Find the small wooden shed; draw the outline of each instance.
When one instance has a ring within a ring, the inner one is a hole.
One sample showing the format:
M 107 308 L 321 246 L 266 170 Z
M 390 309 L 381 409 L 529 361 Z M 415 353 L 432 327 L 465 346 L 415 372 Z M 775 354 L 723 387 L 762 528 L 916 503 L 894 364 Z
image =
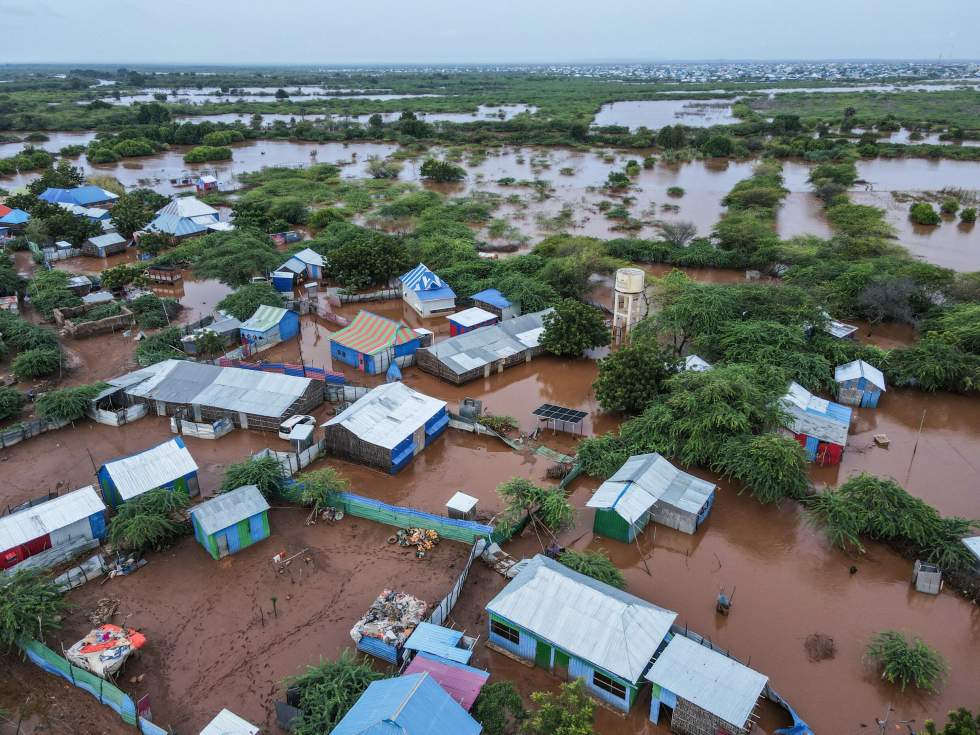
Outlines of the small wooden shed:
M 269 504 L 255 485 L 246 485 L 218 495 L 190 509 L 195 537 L 214 559 L 219 559 L 267 538 L 270 534 L 268 515 Z

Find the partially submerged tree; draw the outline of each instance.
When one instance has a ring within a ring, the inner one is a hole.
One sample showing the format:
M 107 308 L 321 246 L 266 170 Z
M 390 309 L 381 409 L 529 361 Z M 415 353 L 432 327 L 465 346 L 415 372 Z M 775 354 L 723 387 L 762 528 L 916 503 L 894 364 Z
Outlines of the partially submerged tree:
M 593 735 L 595 703 L 586 691 L 584 679 L 576 679 L 573 683 L 562 683 L 559 693 L 545 692 L 536 692 L 531 695 L 532 702 L 538 709 L 532 710 L 523 730 L 524 735 Z
M 429 158 L 425 160 L 420 168 L 420 174 L 422 178 L 438 182 L 443 182 L 460 181 L 466 177 L 466 173 L 463 168 L 447 161 L 444 161 L 433 158 Z
M 916 636 L 909 639 L 901 632 L 893 630 L 887 630 L 874 635 L 867 647 L 867 656 L 879 666 L 882 678 L 894 684 L 898 684 L 903 692 L 909 686 L 935 693 L 947 674 L 947 667 L 942 656 Z
M 544 330 L 540 339 L 541 346 L 555 355 L 569 357 L 581 357 L 586 350 L 608 345 L 610 341 L 610 334 L 601 311 L 596 308 L 571 299 L 565 299 L 556 306 L 553 311 L 545 315 L 543 320 Z
M 248 283 L 253 276 L 268 273 L 281 263 L 282 255 L 265 235 L 255 230 L 242 229 L 229 232 L 212 233 L 201 238 L 196 256 L 192 259 L 191 266 L 195 275 L 200 278 L 213 278 L 232 286 L 240 286 Z
M 581 552 L 569 549 L 561 553 L 558 559 L 561 563 L 573 570 L 619 589 L 626 589 L 626 580 L 622 573 L 603 550 Z
M 594 385 L 597 400 L 605 411 L 623 411 L 636 414 L 643 411 L 664 390 L 664 382 L 678 370 L 678 361 L 670 350 L 662 347 L 652 340 L 639 340 L 628 346 L 619 349 L 600 361 L 598 377 Z
M 756 435 L 734 437 L 725 442 L 712 465 L 713 469 L 741 482 L 761 503 L 772 503 L 786 498 L 799 499 L 804 497 L 808 488 L 806 459 L 801 446 L 791 437 L 768 432 Z
M 123 503 L 110 521 L 108 529 L 108 540 L 115 546 L 141 552 L 151 548 L 158 550 L 164 548 L 175 538 L 189 531 L 189 524 L 181 518 L 181 513 L 189 506 L 189 498 L 185 491 L 177 489 L 156 488 Z
M 552 490 L 538 486 L 523 478 L 514 478 L 498 486 L 497 491 L 505 503 L 505 511 L 498 517 L 497 526 L 512 533 L 527 514 L 537 522 L 554 533 L 573 525 L 575 511 L 561 490 Z
M 10 576 L 0 576 L 0 643 L 10 649 L 21 639 L 37 639 L 61 627 L 61 616 L 68 610 L 68 605 L 61 592 L 46 575 L 39 570 L 18 569 Z
M 516 735 L 520 725 L 528 716 L 520 695 L 511 681 L 496 681 L 483 687 L 470 712 L 472 717 L 481 724 L 486 735 Z
M 349 649 L 345 649 L 336 660 L 322 661 L 317 666 L 308 666 L 306 672 L 285 682 L 287 689 L 296 691 L 298 695 L 298 708 L 303 714 L 293 724 L 292 731 L 293 735 L 320 735 L 331 732 L 357 701 L 372 682 L 385 678 L 384 674 L 375 671 L 369 661 L 356 657 Z
M 224 492 L 232 490 L 245 485 L 255 485 L 266 498 L 279 494 L 284 486 L 286 475 L 281 463 L 273 456 L 262 457 L 252 457 L 242 462 L 230 465 L 225 472 L 220 491 Z
M 662 239 L 666 242 L 676 247 L 685 247 L 697 234 L 697 227 L 693 222 L 687 221 L 671 221 L 659 220 L 654 223 L 654 227 Z
M 321 469 L 305 472 L 297 477 L 297 481 L 302 487 L 301 500 L 304 505 L 312 506 L 315 512 L 330 505 L 336 493 L 346 491 L 349 487 L 349 480 L 334 468 L 326 467 Z
M 259 283 L 250 283 L 242 286 L 232 293 L 226 296 L 218 302 L 217 308 L 230 314 L 241 321 L 249 319 L 261 305 L 265 305 L 277 307 L 282 307 L 284 302 L 282 297 L 269 282 L 265 282 Z

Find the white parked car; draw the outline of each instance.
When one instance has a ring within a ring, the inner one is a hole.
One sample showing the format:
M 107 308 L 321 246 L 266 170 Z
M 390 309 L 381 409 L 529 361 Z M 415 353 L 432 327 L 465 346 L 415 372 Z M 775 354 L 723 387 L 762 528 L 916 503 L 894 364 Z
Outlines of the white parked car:
M 281 439 L 288 440 L 291 438 L 291 434 L 294 428 L 305 425 L 316 426 L 316 420 L 313 416 L 297 414 L 289 418 L 280 424 L 278 434 Z

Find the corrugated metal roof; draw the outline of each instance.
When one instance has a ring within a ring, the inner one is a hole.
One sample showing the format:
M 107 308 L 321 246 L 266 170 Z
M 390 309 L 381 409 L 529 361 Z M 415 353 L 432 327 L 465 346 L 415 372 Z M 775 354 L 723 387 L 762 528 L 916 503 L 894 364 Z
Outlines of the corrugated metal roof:
M 322 267 L 325 265 L 323 257 L 318 253 L 310 248 L 305 248 L 290 257 L 295 258 L 305 264 Z
M 472 307 L 462 311 L 452 314 L 447 317 L 448 320 L 464 327 L 471 327 L 498 318 L 496 314 L 490 312 L 478 307 Z
M 200 731 L 200 735 L 258 735 L 260 728 L 250 723 L 227 709 L 222 709 L 219 713 L 204 729 Z
M 398 382 L 378 386 L 362 397 L 341 413 L 326 422 L 323 426 L 341 425 L 366 442 L 389 449 L 393 448 L 413 433 L 446 406 L 446 402 L 420 393 Z
M 103 248 L 126 242 L 126 239 L 117 233 L 108 233 L 106 234 L 92 237 L 87 240 L 98 248 Z
M 110 380 L 110 384 L 124 387 L 128 395 L 172 403 L 195 404 L 268 417 L 279 417 L 297 400 L 302 396 L 310 385 L 311 379 L 261 371 L 211 365 L 179 360 L 168 360 L 139 371 Z
M 330 340 L 363 354 L 375 354 L 389 347 L 405 344 L 417 338 L 410 328 L 403 323 L 390 320 L 363 310 L 358 312 L 353 321 L 346 327 L 332 334 Z
M 92 204 L 116 200 L 120 196 L 92 184 L 68 189 L 58 188 L 48 188 L 37 197 L 43 201 L 54 204 L 67 203 L 82 206 L 88 206 Z
M 289 311 L 284 308 L 267 305 L 260 305 L 252 316 L 248 320 L 241 324 L 240 329 L 243 331 L 266 332 L 279 324 Z
M 255 485 L 247 485 L 222 493 L 191 508 L 189 512 L 197 521 L 207 536 L 230 527 L 243 520 L 269 509 L 269 504 Z
M 631 456 L 615 474 L 601 485 L 586 505 L 593 508 L 612 509 L 632 525 L 656 503 L 660 501 L 690 513 L 697 513 L 716 489 L 714 484 L 684 472 L 673 465 L 658 453 Z
M 372 682 L 354 705 L 332 731 L 330 735 L 478 735 L 483 728 L 443 690 L 431 675 L 425 672 Z
M 29 508 L 24 509 L 0 518 L 0 551 L 5 551 L 52 532 L 70 525 L 94 514 L 105 510 L 105 506 L 94 487 L 87 486 Z
M 488 672 L 457 662 L 433 656 L 423 652 L 416 655 L 405 670 L 403 674 L 408 675 L 426 672 L 431 675 L 449 696 L 467 711 L 471 709 L 482 688 L 489 677 Z
M 839 383 L 856 379 L 865 378 L 873 385 L 884 391 L 886 390 L 886 382 L 881 370 L 862 360 L 855 360 L 855 361 L 835 367 L 835 381 Z
M 821 441 L 837 444 L 842 446 L 846 444 L 852 412 L 850 408 L 815 396 L 794 381 L 781 403 L 791 419 L 785 427 L 794 433 L 814 437 Z
M 462 632 L 425 622 L 420 622 L 404 644 L 404 648 L 432 654 L 464 664 L 469 662 L 473 651 L 457 646 L 464 636 Z
M 0 218 L 0 224 L 11 225 L 16 225 L 26 223 L 30 218 L 29 212 L 19 209 L 12 209 Z
M 697 355 L 690 355 L 685 358 L 685 363 L 684 370 L 686 371 L 703 372 L 711 369 L 712 365 Z
M 179 436 L 168 441 L 146 450 L 140 453 L 106 463 L 104 467 L 123 500 L 127 500 L 197 471 L 198 466 Z
M 200 233 L 206 231 L 206 226 L 195 222 L 189 218 L 180 217 L 172 214 L 158 214 L 153 221 L 149 223 L 145 229 L 175 236 L 183 236 Z
M 158 215 L 172 215 L 181 218 L 194 218 L 204 216 L 210 216 L 217 221 L 219 212 L 209 205 L 193 197 L 176 197 L 155 213 Z
M 766 676 L 681 635 L 675 635 L 649 671 L 645 678 L 738 728 L 743 728 L 768 681 Z
M 423 349 L 434 356 L 449 369 L 458 375 L 477 369 L 501 359 L 538 346 L 543 327 L 543 319 L 552 309 L 541 310 L 468 332 L 442 341 Z
M 114 301 L 114 297 L 111 293 L 104 291 L 96 291 L 98 292 L 93 292 L 81 297 L 83 304 L 87 305 L 108 303 Z
M 503 309 L 510 307 L 512 304 L 498 289 L 490 288 L 476 293 L 471 296 L 471 300 L 487 303 L 498 308 Z
M 824 327 L 824 331 L 837 338 L 845 338 L 857 331 L 858 327 L 835 320 L 830 319 Z
M 455 297 L 455 294 L 442 279 L 423 264 L 419 263 L 416 267 L 404 274 L 399 279 L 403 287 L 416 292 L 420 299 L 424 300 L 434 298 L 434 296 L 426 296 L 425 292 L 440 293 L 439 298 Z
M 539 554 L 529 561 L 513 580 L 486 606 L 487 610 L 506 619 L 589 663 L 631 682 L 638 681 L 676 618 L 675 613 L 574 571 L 555 561 Z
M 980 561 L 980 536 L 975 536 L 962 539 L 963 544 L 976 556 L 978 561 Z

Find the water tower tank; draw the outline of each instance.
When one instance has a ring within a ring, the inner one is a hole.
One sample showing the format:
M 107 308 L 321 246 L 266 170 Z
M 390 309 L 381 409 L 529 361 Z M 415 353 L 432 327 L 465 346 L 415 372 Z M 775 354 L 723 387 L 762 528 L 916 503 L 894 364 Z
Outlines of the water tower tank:
M 617 341 L 622 340 L 636 324 L 646 315 L 646 302 L 644 297 L 645 285 L 645 272 L 641 269 L 633 267 L 617 269 L 615 276 L 615 284 L 613 296 L 613 332 Z

